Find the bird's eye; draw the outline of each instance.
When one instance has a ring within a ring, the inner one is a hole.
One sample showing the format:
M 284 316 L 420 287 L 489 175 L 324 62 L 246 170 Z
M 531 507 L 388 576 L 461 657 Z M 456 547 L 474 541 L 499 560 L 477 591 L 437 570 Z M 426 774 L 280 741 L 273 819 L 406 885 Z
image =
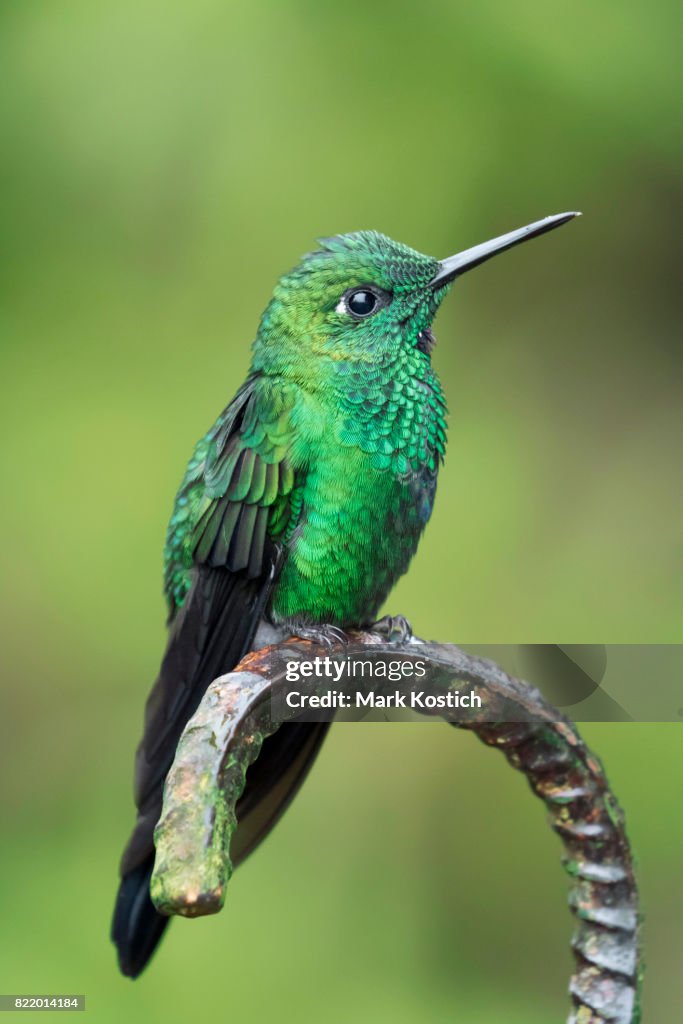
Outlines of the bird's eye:
M 367 318 L 390 304 L 392 300 L 392 294 L 374 285 L 364 285 L 347 290 L 340 299 L 336 307 L 336 313 L 349 315 L 356 320 Z
M 380 303 L 379 296 L 372 291 L 361 288 L 353 291 L 347 295 L 345 301 L 348 311 L 354 316 L 358 318 L 364 318 L 370 316 L 378 307 Z

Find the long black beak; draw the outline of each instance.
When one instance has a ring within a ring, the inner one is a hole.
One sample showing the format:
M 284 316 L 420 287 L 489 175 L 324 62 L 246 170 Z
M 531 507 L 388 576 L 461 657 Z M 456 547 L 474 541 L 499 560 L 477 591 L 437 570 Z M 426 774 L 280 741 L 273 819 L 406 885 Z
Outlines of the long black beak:
M 581 214 L 577 212 L 568 212 L 550 216 L 521 228 L 465 250 L 440 262 L 440 268 L 430 283 L 431 287 L 441 287 L 499 253 L 527 240 L 552 230 Z

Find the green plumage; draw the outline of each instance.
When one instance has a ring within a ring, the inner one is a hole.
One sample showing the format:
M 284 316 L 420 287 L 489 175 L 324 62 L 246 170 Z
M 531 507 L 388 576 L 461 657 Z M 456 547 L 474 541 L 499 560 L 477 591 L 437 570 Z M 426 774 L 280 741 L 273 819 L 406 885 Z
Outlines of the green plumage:
M 328 238 L 279 281 L 257 331 L 249 377 L 209 432 L 197 444 L 178 495 L 168 531 L 165 552 L 165 588 L 169 606 L 170 637 L 158 677 L 146 704 L 144 736 L 137 751 L 135 789 L 138 819 L 121 861 L 121 878 L 112 931 L 122 971 L 133 978 L 145 967 L 167 923 L 150 902 L 149 885 L 154 859 L 153 833 L 161 808 L 163 783 L 182 732 L 212 680 L 232 669 L 250 649 L 260 626 L 283 625 L 293 632 L 314 626 L 370 626 L 397 578 L 406 571 L 432 510 L 438 471 L 446 445 L 445 400 L 431 364 L 432 320 L 454 277 L 502 250 L 569 220 L 573 213 L 550 218 L 440 262 L 371 231 Z M 238 826 L 231 843 L 231 860 L 237 865 L 273 825 L 304 778 L 324 736 L 326 724 L 290 722 L 268 738 L 249 774 L 237 808 Z
M 249 379 L 212 429 L 198 444 L 177 498 L 166 546 L 166 589 L 172 616 L 185 599 L 195 564 L 221 565 L 256 576 L 261 572 L 264 544 L 283 544 L 287 551 L 268 603 L 271 619 L 350 626 L 372 621 L 397 577 L 405 571 L 432 509 L 438 466 L 446 449 L 445 402 L 430 360 L 429 344 L 420 346 L 444 292 L 427 289 L 439 264 L 374 232 L 332 238 L 281 280 L 259 327 Z M 392 297 L 388 305 L 365 320 L 356 320 L 336 308 L 347 289 L 373 283 Z

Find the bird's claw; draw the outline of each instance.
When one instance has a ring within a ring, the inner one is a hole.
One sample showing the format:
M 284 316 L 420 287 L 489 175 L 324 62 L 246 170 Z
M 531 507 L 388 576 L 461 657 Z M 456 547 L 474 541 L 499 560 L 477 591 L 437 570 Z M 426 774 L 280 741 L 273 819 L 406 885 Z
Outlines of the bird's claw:
M 413 635 L 411 625 L 407 619 L 401 615 L 394 616 L 386 615 L 381 619 L 374 623 L 370 628 L 370 632 L 378 635 L 389 643 L 402 644 L 411 640 Z
M 349 644 L 349 636 L 340 628 L 330 624 L 318 624 L 314 625 L 308 624 L 292 624 L 292 632 L 298 637 L 324 647 L 331 648 L 336 646 Z

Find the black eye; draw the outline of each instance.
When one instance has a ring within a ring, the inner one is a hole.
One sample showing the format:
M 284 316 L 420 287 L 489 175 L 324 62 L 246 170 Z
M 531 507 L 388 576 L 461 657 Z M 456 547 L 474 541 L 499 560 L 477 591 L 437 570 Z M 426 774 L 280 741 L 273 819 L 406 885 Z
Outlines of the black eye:
M 372 314 L 377 308 L 379 304 L 379 297 L 374 293 L 366 289 L 359 289 L 350 293 L 346 299 L 346 304 L 349 311 L 356 317 L 363 318 Z

